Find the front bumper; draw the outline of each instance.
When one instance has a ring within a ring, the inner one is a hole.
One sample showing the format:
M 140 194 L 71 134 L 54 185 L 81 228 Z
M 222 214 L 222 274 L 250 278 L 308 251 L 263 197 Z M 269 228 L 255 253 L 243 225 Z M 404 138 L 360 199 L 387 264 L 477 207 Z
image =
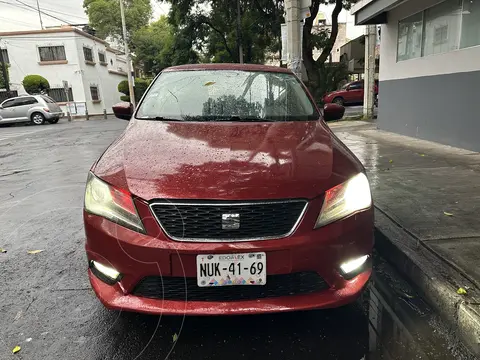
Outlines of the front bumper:
M 347 260 L 371 253 L 373 245 L 373 211 L 369 210 L 316 230 L 312 230 L 321 204 L 321 199 L 311 201 L 299 226 L 291 236 L 281 239 L 246 242 L 224 243 L 176 242 L 167 238 L 151 214 L 147 204 L 136 200 L 136 205 L 145 227 L 147 234 L 141 234 L 122 227 L 95 215 L 84 213 L 86 237 L 86 248 L 88 260 L 94 260 L 115 268 L 122 274 L 121 280 L 112 286 L 102 281 L 89 270 L 90 282 L 98 298 L 107 308 L 153 314 L 178 315 L 225 315 L 280 312 L 338 307 L 353 302 L 362 292 L 371 274 L 371 268 L 367 267 L 362 273 L 349 281 L 340 274 L 339 265 Z M 263 251 L 267 253 L 267 275 L 287 274 L 308 271 L 313 271 L 320 275 L 328 285 L 328 289 L 308 294 L 283 296 L 250 300 L 222 301 L 195 301 L 155 299 L 132 295 L 133 290 L 142 279 L 151 276 L 196 278 L 196 255 L 203 253 L 207 254 L 220 253 L 244 253 Z

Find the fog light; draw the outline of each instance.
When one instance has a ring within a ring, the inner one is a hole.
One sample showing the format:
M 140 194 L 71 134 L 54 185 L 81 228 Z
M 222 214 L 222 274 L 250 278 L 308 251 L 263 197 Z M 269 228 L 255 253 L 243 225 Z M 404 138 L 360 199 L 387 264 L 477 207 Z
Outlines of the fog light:
M 341 269 L 344 274 L 350 274 L 358 270 L 365 264 L 369 257 L 368 255 L 364 255 L 364 256 L 349 261 L 344 263 L 340 266 Z
M 116 283 L 120 279 L 121 275 L 118 271 L 111 267 L 106 266 L 98 262 L 92 260 L 90 263 L 90 267 L 92 271 L 98 278 L 107 283 L 112 284 Z

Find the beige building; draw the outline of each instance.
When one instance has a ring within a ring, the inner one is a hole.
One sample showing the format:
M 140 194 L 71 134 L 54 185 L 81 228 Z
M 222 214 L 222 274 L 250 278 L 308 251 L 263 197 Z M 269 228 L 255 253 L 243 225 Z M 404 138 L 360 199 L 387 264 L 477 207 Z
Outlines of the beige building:
M 347 35 L 347 24 L 344 22 L 340 22 L 338 25 L 338 34 L 334 46 L 330 55 L 329 61 L 334 62 L 339 62 L 341 54 L 340 51 L 341 47 L 348 42 Z M 313 33 L 318 33 L 321 31 L 327 29 L 330 33 L 332 25 L 327 23 L 327 20 L 324 13 L 319 11 L 314 21 L 314 24 L 312 30 Z M 313 56 L 315 60 L 321 55 L 322 49 L 315 48 L 313 52 Z

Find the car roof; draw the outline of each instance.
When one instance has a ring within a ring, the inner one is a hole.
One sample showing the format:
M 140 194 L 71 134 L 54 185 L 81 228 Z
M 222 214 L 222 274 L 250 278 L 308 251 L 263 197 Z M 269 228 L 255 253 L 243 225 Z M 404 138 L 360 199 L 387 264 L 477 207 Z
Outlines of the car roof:
M 243 71 L 264 72 L 287 73 L 292 74 L 291 70 L 285 68 L 274 66 L 261 65 L 253 64 L 245 64 L 223 63 L 214 63 L 210 64 L 190 64 L 170 67 L 163 70 L 163 72 L 184 71 L 191 71 L 214 70 L 232 70 Z

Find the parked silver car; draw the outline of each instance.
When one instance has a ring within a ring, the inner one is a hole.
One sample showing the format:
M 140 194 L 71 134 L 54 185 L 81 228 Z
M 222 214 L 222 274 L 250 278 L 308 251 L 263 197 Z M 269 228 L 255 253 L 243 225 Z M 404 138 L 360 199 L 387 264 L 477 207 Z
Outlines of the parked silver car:
M 34 125 L 42 125 L 47 121 L 53 124 L 58 122 L 64 115 L 61 109 L 55 101 L 46 95 L 26 95 L 7 99 L 2 103 L 0 105 L 0 124 L 31 121 Z

